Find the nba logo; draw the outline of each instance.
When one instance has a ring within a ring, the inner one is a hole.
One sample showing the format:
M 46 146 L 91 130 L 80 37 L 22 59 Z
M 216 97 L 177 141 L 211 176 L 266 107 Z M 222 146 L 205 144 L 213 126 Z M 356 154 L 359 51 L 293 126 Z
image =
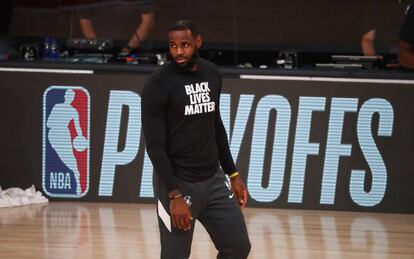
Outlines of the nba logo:
M 45 90 L 43 97 L 43 142 L 42 181 L 43 189 L 50 197 L 69 197 L 76 198 L 84 196 L 89 191 L 89 163 L 90 141 L 90 97 L 88 91 L 82 87 L 62 86 L 51 86 Z

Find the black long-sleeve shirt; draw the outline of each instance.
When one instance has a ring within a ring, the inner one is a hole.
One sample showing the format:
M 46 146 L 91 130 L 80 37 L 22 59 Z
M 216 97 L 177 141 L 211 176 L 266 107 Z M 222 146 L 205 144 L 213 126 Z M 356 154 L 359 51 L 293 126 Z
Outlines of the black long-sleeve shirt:
M 230 152 L 227 136 L 220 116 L 219 107 L 222 79 L 217 67 L 204 59 L 198 58 L 197 63 L 197 71 L 180 72 L 171 62 L 166 64 L 152 74 L 145 84 L 142 96 L 142 123 L 148 154 L 158 175 L 168 191 L 178 188 L 176 178 L 191 182 L 203 181 L 211 177 L 217 170 L 220 165 L 226 174 L 231 174 L 237 170 Z

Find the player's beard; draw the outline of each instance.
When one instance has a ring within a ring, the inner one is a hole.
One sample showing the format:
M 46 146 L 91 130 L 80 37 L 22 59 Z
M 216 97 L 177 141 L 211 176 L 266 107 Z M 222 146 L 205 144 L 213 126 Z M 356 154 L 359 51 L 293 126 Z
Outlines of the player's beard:
M 198 50 L 195 50 L 195 51 L 189 60 L 184 64 L 179 64 L 174 60 L 176 59 L 172 58 L 171 54 L 169 54 L 170 59 L 176 68 L 179 72 L 187 72 L 191 71 L 196 63 L 199 56 L 199 54 Z

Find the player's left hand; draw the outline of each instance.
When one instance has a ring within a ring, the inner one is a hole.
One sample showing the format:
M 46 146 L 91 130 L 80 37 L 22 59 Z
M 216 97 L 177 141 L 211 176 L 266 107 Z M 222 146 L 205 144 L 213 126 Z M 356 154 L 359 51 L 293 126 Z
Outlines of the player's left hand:
M 236 176 L 230 179 L 231 184 L 233 192 L 234 192 L 238 202 L 241 208 L 243 208 L 246 206 L 247 200 L 247 188 L 244 182 L 239 175 Z

